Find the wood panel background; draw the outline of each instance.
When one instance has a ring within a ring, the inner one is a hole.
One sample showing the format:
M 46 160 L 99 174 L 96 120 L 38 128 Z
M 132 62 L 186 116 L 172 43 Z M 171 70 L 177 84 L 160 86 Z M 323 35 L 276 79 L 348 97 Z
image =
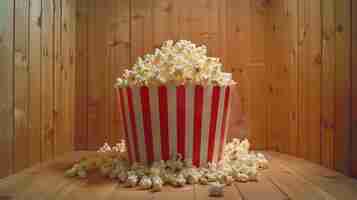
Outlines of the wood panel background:
M 357 83 L 352 77 L 356 76 L 356 18 L 356 3 L 351 0 L 248 0 L 179 0 L 108 0 L 104 1 L 94 0 L 5 0 L 0 2 L 0 93 L 4 95 L 0 99 L 0 155 L 5 162 L 0 167 L 0 177 L 10 174 L 38 162 L 46 160 L 73 148 L 78 149 L 96 149 L 105 142 L 114 143 L 120 139 L 122 134 L 113 85 L 122 70 L 134 63 L 136 58 L 152 50 L 168 39 L 185 39 L 208 46 L 210 55 L 220 57 L 227 71 L 231 72 L 239 84 L 236 91 L 235 111 L 232 117 L 230 129 L 231 136 L 249 136 L 254 149 L 271 149 L 301 157 L 340 171 L 357 176 L 357 161 L 354 155 L 357 151 L 356 121 Z
M 41 0 L 2 0 L 0 4 L 0 89 L 1 96 L 0 101 L 1 108 L 0 113 L 0 156 L 3 160 L 0 166 L 0 178 L 37 163 L 51 159 L 56 155 L 73 150 L 74 116 L 75 52 L 75 26 L 76 22 L 75 15 L 75 2 L 70 0 L 57 0 L 53 1 Z
M 352 0 L 315 0 L 252 0 L 248 1 L 238 0 L 199 0 L 195 1 L 153 0 L 122 0 L 118 1 L 78 0 L 77 41 L 76 135 L 76 149 L 96 149 L 106 141 L 113 144 L 121 137 L 122 133 L 116 108 L 113 83 L 122 70 L 134 63 L 136 58 L 158 47 L 162 41 L 184 39 L 208 46 L 210 55 L 220 57 L 227 71 L 231 71 L 239 84 L 237 88 L 238 97 L 235 115 L 232 119 L 230 131 L 231 136 L 248 136 L 255 149 L 271 149 L 301 157 L 347 173 L 351 172 L 351 88 L 352 78 L 351 74 Z

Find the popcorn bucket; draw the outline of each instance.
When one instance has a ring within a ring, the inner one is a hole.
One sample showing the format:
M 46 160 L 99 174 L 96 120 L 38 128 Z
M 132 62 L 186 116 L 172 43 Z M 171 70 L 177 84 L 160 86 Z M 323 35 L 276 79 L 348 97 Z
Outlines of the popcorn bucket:
M 135 86 L 121 87 L 117 88 L 118 98 L 122 115 L 128 153 L 129 162 L 139 162 L 148 164 L 153 161 L 168 160 L 177 156 L 180 154 L 183 159 L 190 161 L 196 166 L 201 166 L 209 162 L 215 162 L 221 159 L 223 147 L 225 143 L 227 134 L 227 124 L 229 120 L 231 86 L 211 86 L 189 85 L 176 86 L 172 85 L 165 86 Z

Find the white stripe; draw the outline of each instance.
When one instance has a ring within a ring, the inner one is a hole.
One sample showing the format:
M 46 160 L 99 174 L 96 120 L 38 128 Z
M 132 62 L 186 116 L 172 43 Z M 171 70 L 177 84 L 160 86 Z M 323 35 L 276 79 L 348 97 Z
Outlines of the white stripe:
M 223 144 L 225 145 L 228 133 L 227 135 L 227 133 L 229 129 L 230 115 L 231 111 L 231 107 L 232 93 L 232 89 L 234 88 L 230 87 L 230 92 L 228 102 L 227 112 L 226 121 L 224 133 L 224 142 Z M 229 87 L 228 85 L 227 87 Z
M 212 92 L 212 86 L 207 86 L 205 87 L 204 88 L 203 105 L 202 118 L 201 135 L 201 139 L 200 158 L 200 165 L 207 163 L 208 144 L 209 136 L 209 129 L 211 113 Z
M 141 103 L 140 92 L 140 87 L 131 87 L 132 89 L 132 93 L 133 105 L 135 114 L 136 122 L 136 127 L 137 135 L 138 139 L 139 151 L 140 162 L 145 163 L 146 163 L 147 159 L 146 158 L 146 149 L 144 132 L 143 125 L 143 119 Z
M 176 98 L 176 86 L 172 85 L 168 86 L 167 87 L 167 91 L 168 99 L 167 97 L 168 105 L 168 123 L 170 148 L 170 158 L 177 155 L 177 119 Z
M 186 88 L 186 100 L 185 98 L 186 104 L 185 117 L 186 123 L 185 121 L 186 127 L 185 125 L 186 130 L 185 131 L 186 135 L 185 136 L 186 152 L 185 152 L 187 161 L 188 160 L 192 160 L 193 156 L 193 140 L 194 140 L 193 136 L 193 132 L 194 112 L 194 97 L 195 93 L 194 86 L 192 85 L 187 85 Z
M 159 114 L 160 112 L 159 107 L 158 88 L 159 87 L 151 87 L 150 89 L 149 87 L 150 104 L 151 120 L 152 130 L 153 140 L 154 160 L 157 161 L 161 160 L 161 153 L 160 126 L 160 121 Z
M 217 116 L 217 121 L 215 135 L 215 144 L 214 148 L 213 161 L 217 162 L 218 160 L 218 156 L 220 145 L 221 129 L 223 117 L 224 105 L 224 97 L 225 87 L 220 87 L 219 102 L 219 104 Z
M 127 93 L 127 89 L 125 88 L 122 89 L 123 94 L 124 104 L 124 110 L 123 112 L 125 113 L 127 129 L 128 133 L 128 139 L 130 142 L 130 147 L 129 147 L 131 150 L 131 157 L 133 160 L 133 162 L 136 162 L 135 151 L 134 146 L 134 142 L 132 130 L 130 117 L 129 113 L 128 98 Z

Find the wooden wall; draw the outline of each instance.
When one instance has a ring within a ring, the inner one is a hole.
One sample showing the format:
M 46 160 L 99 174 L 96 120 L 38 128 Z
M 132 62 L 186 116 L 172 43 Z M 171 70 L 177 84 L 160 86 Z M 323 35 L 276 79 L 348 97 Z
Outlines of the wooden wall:
M 0 156 L 2 160 L 0 167 L 0 178 L 39 162 L 51 159 L 57 155 L 73 149 L 74 104 L 75 46 L 75 2 L 70 0 L 58 0 L 54 1 L 40 0 L 1 0 L 0 5 L 0 90 L 1 95 L 0 102 Z
M 266 64 L 270 71 L 270 110 L 269 114 L 270 124 L 268 144 L 270 148 L 302 157 L 349 174 L 351 170 L 351 100 L 351 85 L 352 81 L 351 70 L 351 33 L 352 17 L 351 0 L 344 0 L 340 1 L 334 0 L 319 0 L 313 1 L 305 0 L 275 1 L 270 1 L 268 19 L 267 42 L 267 50 L 270 54 Z
M 234 136 L 248 135 L 255 149 L 272 149 L 301 157 L 347 173 L 351 172 L 351 87 L 352 79 L 351 74 L 352 0 L 313 0 L 203 0 L 193 1 L 183 0 L 179 1 L 169 0 L 110 0 L 105 2 L 97 0 L 78 0 L 77 48 L 76 127 L 76 149 L 96 149 L 106 141 L 113 143 L 121 137 L 121 129 L 115 103 L 113 84 L 123 69 L 131 65 L 137 57 L 159 46 L 162 41 L 169 39 L 187 39 L 196 43 L 208 45 L 210 55 L 220 57 L 225 65 L 226 70 L 232 72 L 239 85 L 237 89 L 239 96 L 239 108 L 235 108 L 237 114 L 233 116 L 230 134 Z
M 178 1 L 170 0 L 109 0 L 105 1 L 93 0 L 78 0 L 77 29 L 77 53 L 76 122 L 76 149 L 96 149 L 106 141 L 113 143 L 121 137 L 122 133 L 118 116 L 113 85 L 123 69 L 134 63 L 137 57 L 141 56 L 159 46 L 164 41 L 170 39 L 175 40 L 182 39 L 191 40 L 196 43 L 208 45 L 210 55 L 220 57 L 225 65 L 226 70 L 234 73 L 234 77 L 241 83 L 238 88 L 244 107 L 240 109 L 242 114 L 231 122 L 235 125 L 234 135 L 247 134 L 248 130 L 238 127 L 252 127 L 249 131 L 254 139 L 254 146 L 260 149 L 266 148 L 267 120 L 266 116 L 267 112 L 266 103 L 260 99 L 266 97 L 267 90 L 264 40 L 265 20 L 263 6 L 255 1 L 231 0 L 202 0 L 194 1 L 182 0 Z M 250 125 L 246 125 L 248 121 Z
M 56 155 L 72 149 L 73 137 L 76 149 L 96 149 L 106 141 L 113 143 L 121 139 L 120 117 L 116 111 L 115 92 L 113 87 L 116 77 L 138 57 L 158 46 L 166 39 L 187 39 L 197 43 L 208 45 L 210 55 L 221 57 L 227 71 L 231 71 L 239 84 L 237 88 L 238 103 L 231 121 L 231 136 L 248 135 L 255 149 L 271 149 L 292 154 L 341 171 L 357 175 L 357 160 L 353 154 L 357 153 L 356 115 L 357 82 L 351 77 L 356 76 L 356 19 L 356 3 L 351 0 L 249 0 L 199 0 L 195 1 L 181 0 L 105 0 L 57 0 L 53 1 L 39 0 L 2 0 L 0 4 L 0 97 L 0 155 L 4 161 L 0 166 L 0 178 L 38 162 L 52 158 Z

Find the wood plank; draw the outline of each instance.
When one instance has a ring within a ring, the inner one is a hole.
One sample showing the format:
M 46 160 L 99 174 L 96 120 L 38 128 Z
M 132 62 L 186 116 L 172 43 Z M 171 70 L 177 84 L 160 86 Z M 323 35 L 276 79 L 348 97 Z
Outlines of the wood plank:
M 336 97 L 335 101 L 336 105 L 335 115 L 336 123 L 335 148 L 335 168 L 347 174 L 350 174 L 351 154 L 351 82 L 351 0 L 343 0 L 335 3 L 336 23 L 336 67 L 335 75 L 336 79 L 335 92 Z
M 267 79 L 268 95 L 266 100 L 267 104 L 267 149 L 274 149 L 274 139 L 272 129 L 273 131 L 273 126 L 272 128 L 273 122 L 272 116 L 273 110 L 273 88 L 272 83 L 273 85 L 272 70 L 272 62 L 274 61 L 274 57 L 273 48 L 274 47 L 273 40 L 273 8 L 272 1 L 271 1 L 266 4 L 265 11 L 266 15 L 265 18 L 264 41 L 265 51 L 264 49 L 265 59 L 266 73 Z
M 63 150 L 64 145 L 62 145 L 62 141 L 66 139 L 64 132 L 65 132 L 65 123 L 64 125 L 65 118 L 64 113 L 65 103 L 64 101 L 65 91 L 63 87 L 64 85 L 63 78 L 62 80 L 65 65 L 64 60 L 64 53 L 62 49 L 65 48 L 63 44 L 67 39 L 62 28 L 62 11 L 64 10 L 63 6 L 64 4 L 63 0 L 58 1 L 54 1 L 54 69 L 53 73 L 54 81 L 54 95 L 53 99 L 54 103 L 53 114 L 54 114 L 53 118 L 54 134 L 54 141 L 55 145 L 54 150 L 54 155 L 60 154 Z
M 76 100 L 75 109 L 75 132 L 74 137 L 76 150 L 83 150 L 88 148 L 88 126 L 87 122 L 88 116 L 88 101 L 88 57 L 89 59 L 88 50 L 88 41 L 89 11 L 88 2 L 90 1 L 84 0 L 78 0 L 77 5 L 76 44 L 76 93 L 75 102 Z
M 107 86 L 109 89 L 109 96 L 108 100 L 109 110 L 110 111 L 109 116 L 109 141 L 113 144 L 119 142 L 119 139 L 123 139 L 124 137 L 123 127 L 120 126 L 120 119 L 116 93 L 114 86 L 118 77 L 122 74 L 123 70 L 129 68 L 130 62 L 130 36 L 128 31 L 130 24 L 130 2 L 127 0 L 123 0 L 119 1 L 113 0 L 111 4 L 111 15 L 109 27 L 109 37 L 107 46 L 108 50 L 108 62 L 109 68 L 108 72 L 109 76 Z
M 209 200 L 218 199 L 231 200 L 240 200 L 244 199 L 242 197 L 235 186 L 233 185 L 224 187 L 224 193 L 223 197 L 213 197 L 209 196 L 209 190 L 208 192 L 209 186 L 200 185 L 196 185 L 194 186 L 195 194 L 195 199 L 204 200 Z
M 194 1 L 190 1 L 192 2 L 190 4 L 186 4 L 186 9 L 191 9 L 191 17 L 185 22 L 190 24 L 191 29 L 191 33 L 190 38 L 193 43 L 200 45 L 204 44 L 207 45 L 208 43 L 208 30 L 209 32 L 208 25 L 209 21 L 207 20 L 209 19 L 208 14 L 208 7 L 209 3 L 208 0 L 198 0 Z
M 357 83 L 356 79 L 352 79 L 352 150 L 351 155 L 356 155 L 357 153 L 357 100 Z M 357 3 L 356 1 L 352 1 L 352 5 L 351 9 L 355 12 L 352 12 L 352 50 L 351 55 L 357 55 L 357 11 L 356 13 L 357 7 Z M 352 56 L 352 73 L 351 77 L 357 77 L 357 58 L 356 56 Z M 357 158 L 356 156 L 352 156 L 352 175 L 357 178 Z
M 231 71 L 232 67 L 228 62 L 227 54 L 227 19 L 226 15 L 227 11 L 227 0 L 223 1 L 217 1 L 218 5 L 218 14 L 217 37 L 216 35 L 218 41 L 217 50 L 217 55 L 220 59 L 223 64 L 223 69 L 229 71 Z
M 299 109 L 299 104 L 298 100 L 299 96 L 299 87 L 298 83 L 299 79 L 298 52 L 298 0 L 292 0 L 287 2 L 286 9 L 286 17 L 288 18 L 287 37 L 288 45 L 286 50 L 288 54 L 287 55 L 287 64 L 289 76 L 289 85 L 290 95 L 289 93 L 290 99 L 288 96 L 289 102 L 289 134 L 288 145 L 289 143 L 288 152 L 293 155 L 296 155 L 299 147 L 297 142 L 298 140 L 298 133 L 299 123 L 298 119 Z
M 121 188 L 115 188 L 114 191 L 111 192 L 110 195 L 107 199 L 107 200 L 126 199 L 131 199 L 146 200 L 155 199 L 155 193 L 152 193 L 147 191 L 135 189 Z M 171 195 L 170 198 L 173 198 Z
M 263 1 L 250 1 L 250 10 L 249 14 L 250 20 L 250 30 L 249 34 L 250 42 L 250 50 L 251 50 L 250 54 L 249 63 L 256 64 L 263 64 L 265 61 L 265 38 L 264 34 L 261 34 L 265 31 L 266 25 L 266 19 L 267 9 L 268 3 Z
M 298 155 L 318 163 L 321 162 L 321 148 L 320 120 L 321 112 L 320 108 L 321 96 L 321 41 L 321 19 L 320 15 L 321 11 L 320 1 L 304 1 L 299 6 L 301 12 L 299 15 L 299 21 L 301 21 L 299 27 L 300 31 L 299 42 L 300 47 L 299 54 L 299 66 L 301 67 L 300 76 L 300 101 L 301 109 L 299 137 L 299 150 Z
M 107 90 L 106 83 L 108 65 L 106 67 L 106 58 L 107 24 L 107 20 L 109 16 L 107 15 L 108 1 L 103 2 L 91 0 L 88 1 L 90 10 L 89 22 L 88 31 L 89 29 L 88 38 L 88 48 L 89 52 L 88 67 L 88 148 L 92 150 L 97 149 L 102 146 L 104 142 L 108 141 L 108 110 L 106 104 L 107 100 L 106 99 Z
M 266 102 L 261 100 L 267 98 L 268 94 L 267 82 L 266 75 L 266 67 L 263 65 L 249 65 L 245 71 L 247 75 L 248 83 L 247 82 L 248 87 L 247 96 L 247 114 L 248 136 L 250 141 L 252 145 L 252 149 L 266 149 L 267 145 L 267 110 Z
M 29 139 L 29 160 L 30 166 L 41 161 L 41 54 L 42 50 L 41 39 L 41 31 L 42 21 L 41 10 L 42 0 L 32 0 L 30 8 L 29 33 L 29 86 L 29 133 L 28 131 Z
M 42 1 L 42 28 L 41 37 L 42 43 L 42 55 L 41 62 L 42 60 L 41 77 L 42 81 L 41 88 L 42 97 L 41 102 L 41 155 L 41 160 L 45 161 L 46 160 L 53 159 L 54 155 L 55 139 L 53 115 L 54 115 L 54 76 L 54 34 L 54 6 L 53 1 Z
M 290 43 L 288 35 L 289 25 L 288 17 L 286 15 L 286 1 L 275 1 L 271 3 L 271 27 L 272 31 L 271 38 L 271 50 L 270 48 L 272 59 L 268 62 L 270 62 L 271 87 L 270 91 L 271 95 L 271 114 L 270 112 L 271 134 L 272 142 L 271 146 L 275 149 L 282 152 L 289 152 L 290 120 L 290 112 L 292 108 L 290 102 L 291 101 L 290 96 L 291 89 L 290 88 L 290 70 L 288 67 L 289 56 L 288 51 L 289 43 Z
M 133 0 L 131 3 L 131 64 L 135 63 L 137 58 L 144 55 L 144 54 L 152 52 L 154 47 L 153 38 L 154 38 L 153 34 L 153 12 L 152 14 L 153 0 L 148 0 L 144 2 L 137 0 Z
M 175 1 L 174 8 L 174 17 L 177 17 L 177 21 L 178 21 L 177 27 L 173 27 L 176 29 L 177 29 L 178 34 L 177 35 L 177 40 L 191 40 L 191 28 L 192 28 L 188 22 L 191 17 L 192 13 L 192 10 L 189 8 L 187 8 L 187 5 L 189 5 L 190 0 L 184 0 L 176 2 Z
M 177 3 L 172 0 L 153 0 L 152 6 L 153 27 L 154 34 L 153 35 L 153 44 L 156 48 L 157 47 L 161 46 L 162 42 L 168 40 L 174 40 L 176 39 L 175 35 L 178 33 L 174 33 L 174 26 L 178 26 L 177 25 L 174 20 L 176 19 L 177 20 L 174 15 L 175 13 L 174 14 L 175 8 L 177 11 Z
M 65 187 L 60 191 L 57 194 L 56 198 L 59 199 L 63 200 L 68 199 L 108 199 L 112 193 L 116 188 L 117 184 L 113 182 L 113 180 L 108 179 L 103 177 L 103 176 L 98 173 L 99 174 L 93 174 L 89 176 L 87 180 L 83 180 L 75 181 L 74 182 L 72 178 L 72 183 Z
M 14 44 L 13 46 L 14 37 L 13 33 L 14 29 L 14 0 L 6 0 L 0 2 L 0 62 L 0 92 L 5 96 L 0 99 L 0 133 L 1 137 L 0 144 L 2 150 L 0 152 L 0 156 L 3 160 L 3 162 L 0 166 L 0 177 L 4 177 L 12 173 L 13 165 L 13 148 L 14 126 L 14 107 L 13 103 L 14 99 L 14 62 L 13 58 L 14 52 Z
M 237 82 L 232 98 L 235 99 L 232 103 L 232 109 L 236 110 L 231 114 L 229 134 L 228 136 L 230 140 L 235 137 L 242 138 L 249 138 L 248 125 L 248 85 L 248 81 L 249 81 L 247 73 L 244 68 L 234 68 L 232 72 L 233 79 Z M 256 143 L 252 139 L 251 142 Z
M 322 72 L 321 111 L 321 160 L 323 165 L 330 168 L 334 168 L 334 146 L 335 124 L 335 67 L 336 69 L 335 56 L 336 51 L 335 44 L 335 19 L 334 0 L 329 0 L 325 1 L 322 1 L 322 20 L 323 24 L 322 43 Z
M 28 152 L 29 148 L 29 141 L 28 132 L 29 124 L 28 122 L 29 118 L 29 114 L 28 110 L 29 102 L 28 72 L 29 66 L 28 67 L 29 55 L 28 37 L 29 35 L 29 25 L 28 21 L 29 17 L 29 1 L 17 0 L 19 1 L 15 1 L 15 28 L 14 35 L 15 41 L 14 45 L 15 51 L 15 70 L 14 103 L 15 120 L 14 157 L 14 173 L 29 166 L 29 156 Z
M 298 144 L 299 148 L 298 149 L 297 156 L 302 157 L 307 157 L 308 151 L 308 145 L 302 145 L 307 143 L 307 137 L 305 129 L 306 125 L 306 105 L 304 97 L 304 93 L 306 82 L 306 76 L 304 76 L 306 69 L 305 64 L 306 66 L 306 59 L 307 37 L 306 22 L 305 11 L 306 11 L 305 7 L 306 1 L 302 0 L 298 2 L 298 65 L 299 71 L 298 69 L 299 82 L 298 86 L 299 90 L 299 116 L 298 114 L 299 119 L 298 140 Z
M 277 187 L 285 194 L 287 195 L 289 199 L 312 199 L 316 200 L 321 199 L 328 200 L 337 199 L 319 187 L 306 180 L 302 177 L 296 174 L 287 166 L 280 163 L 276 161 L 274 155 L 273 158 L 269 160 L 269 169 L 263 171 L 262 174 L 265 177 Z
M 226 3 L 227 8 L 226 12 L 227 22 L 227 43 L 228 41 L 227 48 L 229 49 L 227 52 L 229 67 L 234 68 L 241 68 L 248 64 L 250 51 L 249 35 L 250 27 L 249 25 L 250 21 L 249 15 L 250 15 L 250 1 L 243 1 L 227 0 L 227 5 Z
M 308 127 L 309 141 L 308 146 L 310 147 L 308 156 L 309 160 L 319 163 L 321 162 L 321 130 L 320 126 L 321 118 L 321 70 L 322 66 L 321 59 L 321 32 L 322 28 L 321 15 L 321 0 L 314 1 L 309 1 L 310 13 L 308 18 L 309 22 L 310 45 L 309 64 L 308 74 L 309 78 L 307 88 L 308 86 L 309 90 L 307 94 L 309 99 L 307 100 L 308 106 Z
M 74 108 L 75 76 L 75 58 L 76 60 L 75 51 L 75 33 L 76 29 L 75 25 L 76 23 L 75 19 L 76 3 L 75 1 L 66 0 L 62 0 L 61 31 L 62 29 L 62 49 L 63 65 L 61 78 L 62 86 L 62 106 L 63 110 L 61 111 L 64 119 L 63 122 L 63 132 L 61 137 L 58 137 L 59 143 L 61 147 L 56 146 L 58 150 L 55 154 L 62 154 L 73 150 L 74 119 Z M 58 132 L 56 135 L 60 135 Z
M 259 177 L 259 181 L 255 182 L 239 183 L 234 183 L 240 193 L 242 197 L 242 199 L 255 200 L 265 199 L 278 200 L 288 199 L 288 197 L 283 193 L 273 184 L 264 177 Z
M 319 187 L 324 191 L 335 197 L 337 199 L 354 199 L 357 194 L 357 181 L 354 179 L 345 176 L 337 172 L 320 166 L 320 165 L 300 159 L 295 158 L 287 155 L 274 152 L 268 152 L 278 163 L 288 167 L 292 170 L 291 173 L 294 172 L 294 175 L 302 177 L 309 182 Z

